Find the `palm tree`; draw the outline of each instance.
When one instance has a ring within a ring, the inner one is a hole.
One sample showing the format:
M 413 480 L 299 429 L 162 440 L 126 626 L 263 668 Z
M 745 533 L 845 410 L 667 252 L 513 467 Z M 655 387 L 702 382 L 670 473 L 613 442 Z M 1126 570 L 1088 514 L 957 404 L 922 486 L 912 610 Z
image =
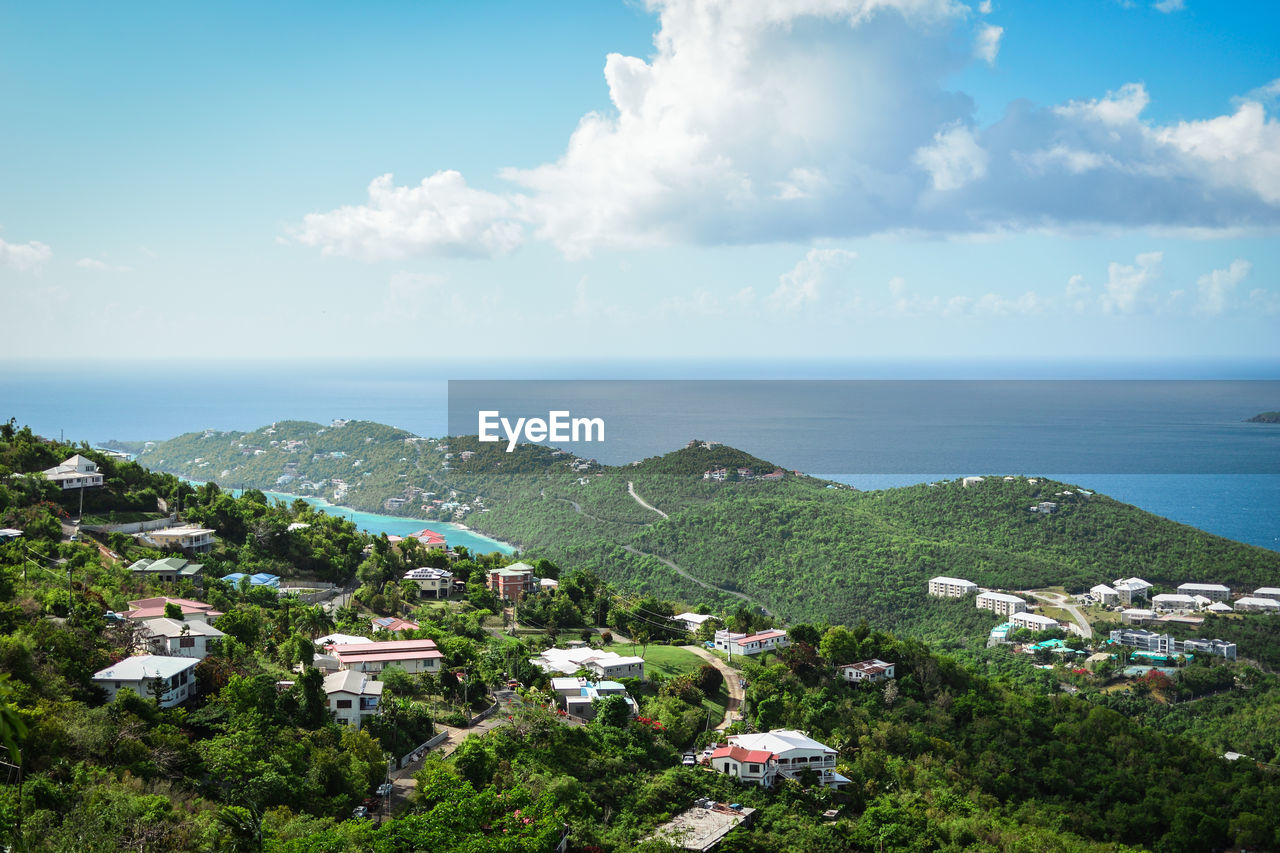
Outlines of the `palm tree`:
M 226 831 L 221 843 L 221 849 L 227 853 L 259 853 L 263 848 L 262 815 L 257 809 L 234 806 L 224 806 L 219 812 L 217 818 L 220 826 Z
M 301 607 L 295 619 L 295 626 L 298 630 L 312 638 L 328 632 L 333 626 L 333 620 L 321 605 L 317 604 Z

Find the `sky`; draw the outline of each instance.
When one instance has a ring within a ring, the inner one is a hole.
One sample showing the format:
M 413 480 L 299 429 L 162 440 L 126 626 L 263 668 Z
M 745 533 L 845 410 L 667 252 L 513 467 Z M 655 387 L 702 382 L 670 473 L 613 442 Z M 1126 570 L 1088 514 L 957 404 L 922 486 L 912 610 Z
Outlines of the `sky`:
M 1273 1 L 1143 0 L 752 0 L 592 0 L 537 4 L 513 2 L 0 4 L 0 290 L 6 306 L 0 360 L 190 358 L 554 358 L 589 366 L 605 360 L 1139 359 L 1280 361 L 1280 8 Z

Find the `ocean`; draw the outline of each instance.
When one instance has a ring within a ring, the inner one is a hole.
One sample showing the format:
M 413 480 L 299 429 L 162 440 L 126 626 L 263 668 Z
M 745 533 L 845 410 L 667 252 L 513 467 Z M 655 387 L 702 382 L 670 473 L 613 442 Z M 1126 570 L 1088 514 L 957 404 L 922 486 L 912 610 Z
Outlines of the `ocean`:
M 553 383 L 522 382 L 507 388 L 539 412 L 564 401 L 545 398 L 546 388 L 572 388 L 576 414 L 593 405 L 610 424 L 610 444 L 571 449 L 615 465 L 678 448 L 691 438 L 722 440 L 770 461 L 868 489 L 974 474 L 1037 473 L 1081 485 L 1205 531 L 1280 551 L 1280 427 L 1242 422 L 1256 412 L 1280 409 L 1280 369 L 1275 365 L 1229 364 L 955 363 L 602 363 L 591 365 L 529 362 L 516 366 L 490 363 L 318 362 L 192 364 L 156 363 L 6 364 L 0 370 L 0 419 L 11 417 L 44 435 L 89 441 L 163 439 L 200 429 L 249 430 L 279 420 L 365 419 L 386 423 L 426 436 L 442 435 L 458 424 L 460 391 L 483 387 L 454 383 L 454 420 L 450 419 L 451 380 L 554 379 Z M 361 527 L 409 532 L 428 523 L 368 514 Z M 1029 381 L 1108 378 L 1147 380 L 1195 379 L 1200 382 Z M 849 377 L 889 381 L 832 385 Z M 998 400 L 999 414 L 974 402 Z M 972 382 L 994 378 L 1019 382 Z M 596 380 L 586 386 L 566 380 Z

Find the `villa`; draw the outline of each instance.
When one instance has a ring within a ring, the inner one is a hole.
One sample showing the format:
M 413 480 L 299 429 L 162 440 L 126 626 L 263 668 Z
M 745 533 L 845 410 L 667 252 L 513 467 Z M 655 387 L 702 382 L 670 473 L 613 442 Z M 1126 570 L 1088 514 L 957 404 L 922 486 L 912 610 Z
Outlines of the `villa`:
M 96 463 L 77 453 L 53 468 L 47 469 L 42 472 L 47 480 L 57 483 L 63 491 L 102 486 L 104 482 L 104 475 L 99 471 Z

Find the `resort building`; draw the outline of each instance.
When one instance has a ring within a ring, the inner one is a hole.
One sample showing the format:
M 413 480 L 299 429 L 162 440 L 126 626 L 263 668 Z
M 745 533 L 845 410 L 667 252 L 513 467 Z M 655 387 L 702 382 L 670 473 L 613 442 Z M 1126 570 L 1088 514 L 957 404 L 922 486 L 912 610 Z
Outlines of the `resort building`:
M 893 679 L 895 675 L 895 664 L 876 659 L 872 659 L 856 663 L 843 665 L 837 668 L 841 675 L 846 681 L 854 683 L 883 681 Z
M 760 764 L 759 772 L 762 785 L 772 784 L 773 778 L 798 778 L 806 770 L 813 770 L 820 785 L 839 788 L 850 781 L 835 771 L 836 751 L 796 730 L 777 730 L 772 732 L 735 735 L 728 736 L 729 745 L 713 752 L 712 765 L 718 770 L 736 775 L 744 781 L 755 781 L 755 775 L 751 770 L 751 764 Z M 745 756 L 740 753 L 729 762 L 720 761 L 721 766 L 738 769 L 737 773 L 717 767 L 717 755 L 726 756 L 720 751 L 734 748 L 747 751 Z M 766 752 L 772 757 L 768 762 L 751 759 L 760 759 Z
M 1042 631 L 1061 628 L 1061 624 L 1057 621 L 1041 614 L 1023 611 L 1014 613 L 1009 618 L 1009 622 L 1017 628 L 1024 628 L 1034 631 Z
M 1102 604 L 1106 606 L 1115 605 L 1120 603 L 1120 593 L 1112 587 L 1105 584 L 1098 584 L 1090 589 L 1090 593 Z
M 1120 597 L 1120 602 L 1126 605 L 1132 605 L 1136 599 L 1147 600 L 1149 596 L 1149 591 L 1152 585 L 1141 578 L 1131 577 L 1132 578 L 1117 579 L 1112 585 Z
M 119 691 L 128 688 L 145 699 L 155 698 L 160 706 L 165 708 L 177 706 L 194 694 L 196 686 L 193 671 L 198 662 L 195 658 L 151 655 L 139 655 L 124 659 L 95 673 L 91 679 L 93 683 L 105 690 L 109 701 L 114 701 Z
M 1236 644 L 1217 639 L 1189 639 L 1179 644 L 1183 653 L 1188 654 L 1199 652 L 1220 656 L 1230 660 L 1237 660 L 1237 648 Z
M 1122 611 L 1122 621 L 1126 624 L 1138 624 L 1150 621 L 1156 618 L 1156 614 L 1154 610 L 1146 609 L 1130 608 Z
M 1140 629 L 1118 629 L 1110 632 L 1110 641 L 1116 644 L 1130 646 L 1143 653 L 1167 656 L 1200 652 L 1218 656 L 1233 660 L 1237 658 L 1237 645 L 1217 639 L 1196 639 L 1180 641 L 1167 634 L 1160 634 Z
M 389 665 L 397 665 L 409 674 L 428 673 L 438 673 L 441 668 L 443 656 L 431 639 L 421 639 L 334 645 L 330 650 L 342 669 L 377 674 Z
M 142 623 L 140 641 L 152 654 L 191 658 L 202 661 L 226 635 L 202 619 L 180 620 L 168 618 L 154 618 Z
M 976 608 L 990 610 L 998 615 L 1009 616 L 1015 613 L 1024 612 L 1027 608 L 1026 602 L 1022 599 L 1012 595 L 996 592 L 985 592 L 978 595 L 976 599 Z
M 383 683 L 369 678 L 361 672 L 350 670 L 342 670 L 325 676 L 323 683 L 329 711 L 334 720 L 340 724 L 360 728 L 365 720 L 377 713 L 383 690 Z
M 68 490 L 102 486 L 104 481 L 104 475 L 99 471 L 96 463 L 77 453 L 55 467 L 42 471 L 43 475 L 47 480 L 57 483 L 62 490 Z
M 1280 599 L 1280 587 L 1262 587 L 1254 590 L 1252 595 L 1256 597 L 1267 598 Z
M 622 678 L 633 678 L 644 679 L 644 658 L 633 656 L 624 656 L 611 652 L 588 648 L 564 649 L 551 648 L 544 651 L 536 658 L 531 658 L 530 663 L 546 672 L 573 676 L 580 670 L 587 670 L 596 678 L 614 680 Z
M 213 549 L 216 530 L 187 525 L 162 528 L 134 534 L 134 536 L 144 542 L 148 542 L 159 548 L 178 548 L 188 553 L 205 553 Z
M 204 566 L 181 557 L 171 556 L 159 560 L 143 559 L 137 561 L 129 567 L 129 571 L 143 576 L 152 581 L 163 583 L 171 583 L 183 579 L 198 580 Z
M 1217 584 L 1185 583 L 1178 586 L 1178 590 L 1180 594 L 1192 596 L 1201 595 L 1213 600 L 1226 600 L 1231 596 L 1229 587 Z
M 754 634 L 747 634 L 732 632 L 725 630 L 717 631 L 714 640 L 714 647 L 730 656 L 737 655 L 750 656 L 785 648 L 791 644 L 785 630 L 772 629 Z
M 407 572 L 404 578 L 413 582 L 418 587 L 420 595 L 439 599 L 448 597 L 452 591 L 453 581 L 453 576 L 451 572 L 444 569 L 429 567 L 420 567 Z
M 1152 604 L 1157 611 L 1197 610 L 1196 603 L 1192 595 L 1178 594 L 1161 594 L 1152 597 Z
M 928 581 L 928 594 L 932 596 L 960 598 L 977 592 L 978 586 L 971 581 L 943 576 L 937 576 Z
M 1255 597 L 1243 597 L 1234 602 L 1235 610 L 1240 611 L 1251 611 L 1280 612 L 1280 600 L 1271 598 Z

